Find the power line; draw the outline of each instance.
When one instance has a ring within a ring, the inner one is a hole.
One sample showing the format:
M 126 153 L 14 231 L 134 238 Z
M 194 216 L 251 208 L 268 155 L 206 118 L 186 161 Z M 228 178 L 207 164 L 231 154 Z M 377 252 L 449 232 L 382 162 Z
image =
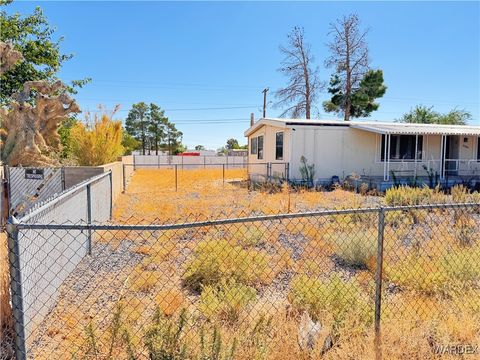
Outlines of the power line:
M 96 80 L 94 79 L 92 83 L 86 85 L 89 87 L 101 85 L 102 83 L 106 85 L 118 86 L 118 84 L 125 84 L 129 87 L 132 87 L 131 84 L 138 84 L 141 86 L 133 86 L 136 88 L 162 88 L 169 89 L 173 88 L 178 89 L 193 87 L 191 88 L 201 88 L 213 90 L 236 89 L 259 89 L 263 87 L 260 85 L 233 85 L 235 84 L 226 85 L 196 84 L 183 83 L 171 84 L 158 84 L 153 82 L 139 81 L 113 80 Z M 457 101 L 449 99 L 447 100 L 438 100 L 403 97 L 391 97 L 387 96 L 379 99 L 379 101 L 393 101 L 408 102 L 412 101 L 419 102 L 427 102 L 451 104 L 473 104 L 478 105 L 480 102 L 459 100 Z M 331 95 L 326 91 L 322 91 L 318 93 Z M 279 88 L 283 85 L 279 85 L 275 88 Z
M 220 110 L 245 109 L 250 109 L 254 107 L 259 107 L 259 105 L 252 105 L 248 106 L 238 106 L 222 107 L 218 107 L 196 108 L 179 108 L 165 109 L 161 109 L 164 111 L 189 111 Z M 105 112 L 112 111 L 112 109 L 100 109 L 92 110 L 86 109 L 82 111 L 89 112 Z M 125 109 L 121 109 L 116 111 L 116 112 L 120 112 L 131 111 L 126 109 Z

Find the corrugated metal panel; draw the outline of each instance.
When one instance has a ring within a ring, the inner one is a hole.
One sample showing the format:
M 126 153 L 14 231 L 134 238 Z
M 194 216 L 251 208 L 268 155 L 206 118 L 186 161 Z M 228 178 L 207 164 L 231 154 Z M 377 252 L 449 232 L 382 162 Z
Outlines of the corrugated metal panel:
M 480 126 L 449 125 L 429 125 L 407 124 L 360 124 L 351 124 L 350 127 L 358 129 L 383 134 L 404 134 L 417 135 L 415 134 L 424 135 L 467 135 L 480 136 Z

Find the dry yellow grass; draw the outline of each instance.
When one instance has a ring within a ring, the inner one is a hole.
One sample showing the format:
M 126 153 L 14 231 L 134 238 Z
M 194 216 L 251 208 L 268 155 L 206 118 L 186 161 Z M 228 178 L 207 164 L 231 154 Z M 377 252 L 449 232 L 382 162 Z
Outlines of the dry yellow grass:
M 222 218 L 233 216 L 245 216 L 259 214 L 269 214 L 304 211 L 326 208 L 344 208 L 359 207 L 364 204 L 365 197 L 339 189 L 329 192 L 306 191 L 308 190 L 290 191 L 287 186 L 276 192 L 251 191 L 239 180 L 246 180 L 247 176 L 245 169 L 230 169 L 225 171 L 225 185 L 222 180 L 222 170 L 210 169 L 182 170 L 178 169 L 178 191 L 175 191 L 175 179 L 173 170 L 165 169 L 142 169 L 136 170 L 128 186 L 126 193 L 120 195 L 115 205 L 114 218 L 118 221 L 138 222 L 139 221 L 160 223 L 182 221 L 182 222 Z

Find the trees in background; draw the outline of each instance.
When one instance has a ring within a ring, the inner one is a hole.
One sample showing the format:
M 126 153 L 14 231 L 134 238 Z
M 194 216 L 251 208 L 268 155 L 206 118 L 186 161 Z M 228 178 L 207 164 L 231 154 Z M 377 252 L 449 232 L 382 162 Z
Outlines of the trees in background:
M 152 103 L 149 105 L 143 102 L 132 105 L 132 109 L 129 112 L 125 124 L 125 128 L 128 134 L 138 141 L 143 155 L 152 150 L 158 155 L 160 149 L 166 151 L 170 154 L 175 154 L 183 149 L 181 142 L 183 133 L 177 129 L 175 125 L 164 115 L 164 111 L 157 105 Z
M 12 44 L 23 56 L 23 61 L 18 63 L 0 76 L 1 87 L 0 100 L 0 105 L 9 105 L 13 95 L 22 90 L 24 83 L 31 81 L 46 80 L 50 82 L 58 80 L 56 75 L 62 66 L 64 62 L 72 58 L 73 54 L 63 54 L 60 49 L 61 37 L 54 39 L 55 29 L 49 25 L 47 20 L 42 11 L 38 6 L 32 14 L 22 17 L 20 14 L 8 15 L 4 9 L 0 10 L 0 40 L 4 42 Z M 67 89 L 70 93 L 75 93 L 75 87 L 81 87 L 91 79 L 76 80 L 71 82 Z M 8 5 L 11 1 L 6 1 L 2 6 Z M 32 96 L 28 99 L 34 101 L 35 97 Z
M 121 121 L 117 121 L 111 120 L 105 113 L 99 117 L 95 116 L 91 124 L 85 124 L 81 122 L 77 122 L 71 129 L 71 145 L 72 153 L 80 166 L 97 166 L 116 161 L 118 157 L 124 154 L 124 147 L 122 146 L 123 132 Z
M 149 120 L 149 125 L 148 129 L 150 138 L 150 142 L 153 147 L 157 156 L 162 139 L 166 137 L 167 128 L 169 123 L 167 118 L 164 115 L 164 111 L 160 109 L 160 107 L 154 104 L 150 104 Z
M 472 117 L 469 112 L 461 109 L 454 109 L 444 114 L 438 112 L 433 110 L 433 106 L 428 107 L 423 105 L 417 105 L 407 113 L 403 114 L 402 118 L 396 120 L 397 122 L 410 123 L 435 124 L 460 125 L 466 125 Z
M 199 151 L 201 150 L 205 150 L 205 147 L 202 145 L 196 145 L 195 148 L 195 150 Z
M 133 136 L 136 140 L 140 142 L 143 156 L 145 155 L 145 151 L 147 147 L 147 134 L 149 126 L 149 109 L 147 104 L 143 102 L 138 102 L 140 103 L 133 104 L 131 109 L 128 114 L 125 123 L 125 128 L 128 133 Z
M 237 139 L 233 138 L 229 138 L 231 139 L 228 139 L 226 145 L 226 149 L 230 149 L 228 150 L 235 149 L 239 149 L 240 147 Z
M 163 147 L 165 148 L 169 155 L 174 155 L 185 150 L 185 148 L 181 143 L 183 135 L 182 131 L 177 130 L 175 124 L 168 122 L 166 126 L 165 142 Z
M 315 102 L 322 87 L 322 83 L 319 79 L 319 69 L 313 65 L 314 58 L 311 52 L 311 48 L 309 44 L 305 42 L 304 29 L 299 27 L 294 27 L 292 31 L 288 34 L 288 41 L 287 46 L 280 46 L 280 51 L 284 56 L 279 71 L 289 78 L 287 86 L 276 91 L 275 95 L 278 100 L 275 106 L 278 107 L 288 106 L 281 116 L 289 116 L 295 118 L 303 116 L 307 119 L 310 119 Z
M 124 155 L 131 155 L 133 151 L 139 148 L 141 144 L 132 136 L 127 132 L 123 130 L 122 139 L 122 145 L 124 149 Z
M 344 115 L 344 120 L 348 121 L 352 117 L 367 117 L 380 106 L 374 100 L 385 95 L 386 89 L 383 80 L 383 72 L 379 70 L 370 70 L 368 48 L 366 37 L 368 30 L 360 30 L 360 19 L 355 13 L 342 18 L 331 24 L 331 29 L 330 33 L 333 37 L 332 41 L 328 44 L 330 55 L 325 62 L 327 67 L 333 67 L 335 71 L 330 80 L 329 92 L 332 96 L 330 100 L 323 103 L 325 111 Z

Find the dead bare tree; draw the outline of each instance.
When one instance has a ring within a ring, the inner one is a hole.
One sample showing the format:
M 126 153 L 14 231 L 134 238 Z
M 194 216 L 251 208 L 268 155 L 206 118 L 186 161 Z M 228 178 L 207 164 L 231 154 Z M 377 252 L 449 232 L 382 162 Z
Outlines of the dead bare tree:
M 288 35 L 288 46 L 280 46 L 280 50 L 284 57 L 278 70 L 290 78 L 287 86 L 276 91 L 275 96 L 278 100 L 274 107 L 281 108 L 288 107 L 280 116 L 289 116 L 295 118 L 303 116 L 307 119 L 311 119 L 311 113 L 318 95 L 319 90 L 323 87 L 318 75 L 319 71 L 318 67 L 312 69 L 314 58 L 311 54 L 310 45 L 304 42 L 304 29 L 299 27 L 294 27 Z
M 366 37 L 368 30 L 361 31 L 359 17 L 354 13 L 337 20 L 335 23 L 330 24 L 330 30 L 329 35 L 333 35 L 333 39 L 328 45 L 331 55 L 326 61 L 326 67 L 335 67 L 335 71 L 333 82 L 341 88 L 341 92 L 344 94 L 343 101 L 341 108 L 344 114 L 345 122 L 350 119 L 351 98 L 354 90 L 358 87 L 360 82 L 369 68 L 369 64 L 368 47 L 366 41 Z

